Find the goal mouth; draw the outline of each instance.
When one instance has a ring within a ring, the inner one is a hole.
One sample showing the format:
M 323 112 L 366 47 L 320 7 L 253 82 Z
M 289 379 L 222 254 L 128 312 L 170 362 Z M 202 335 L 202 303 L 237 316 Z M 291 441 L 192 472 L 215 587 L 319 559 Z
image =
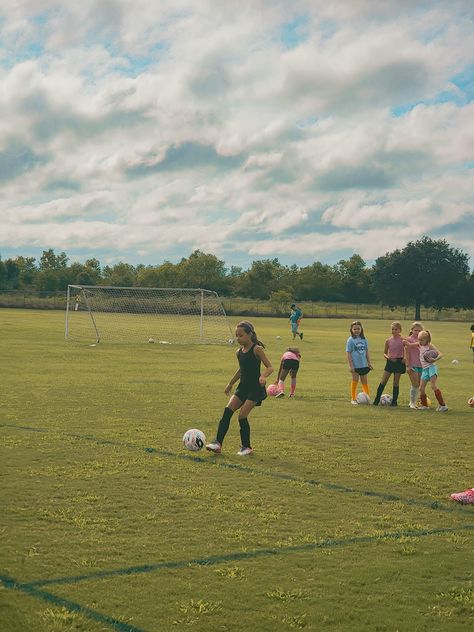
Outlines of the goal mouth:
M 84 343 L 145 344 L 155 343 L 168 344 L 228 344 L 233 335 L 221 299 L 215 291 L 199 288 L 155 288 L 73 285 L 68 284 L 66 310 L 65 339 Z

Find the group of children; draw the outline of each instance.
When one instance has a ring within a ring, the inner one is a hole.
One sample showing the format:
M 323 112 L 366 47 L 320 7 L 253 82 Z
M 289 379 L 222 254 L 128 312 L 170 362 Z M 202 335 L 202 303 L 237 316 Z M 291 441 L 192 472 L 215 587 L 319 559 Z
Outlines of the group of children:
M 398 406 L 400 377 L 407 372 L 411 381 L 409 407 L 413 409 L 425 410 L 429 408 L 426 392 L 426 385 L 430 383 L 438 403 L 436 410 L 440 412 L 446 412 L 448 408 L 444 400 L 442 393 L 437 384 L 438 372 L 436 361 L 442 358 L 442 353 L 432 344 L 431 333 L 419 322 L 414 322 L 411 327 L 409 336 L 405 338 L 401 336 L 402 328 L 400 322 L 392 322 L 391 327 L 391 336 L 385 341 L 384 354 L 386 362 L 373 404 L 378 405 L 389 378 L 393 374 L 393 390 L 391 406 Z M 346 350 L 350 371 L 352 376 L 351 387 L 351 403 L 357 406 L 356 394 L 359 378 L 364 392 L 370 397 L 367 379 L 367 375 L 372 368 L 370 361 L 368 345 L 361 322 L 355 320 L 350 327 L 350 335 L 347 341 Z M 420 400 L 417 404 L 418 391 L 420 395 Z
M 241 444 L 238 456 L 248 456 L 252 454 L 248 416 L 255 406 L 260 406 L 267 396 L 266 381 L 273 372 L 273 368 L 264 350 L 264 344 L 258 339 L 253 323 L 243 320 L 236 325 L 235 336 L 239 347 L 236 353 L 239 367 L 225 388 L 225 392 L 230 398 L 219 422 L 215 440 L 206 445 L 206 449 L 214 453 L 220 453 L 233 414 L 238 410 Z M 435 362 L 443 356 L 431 341 L 431 334 L 418 321 L 412 324 L 409 337 L 405 338 L 401 336 L 402 327 L 397 321 L 391 324 L 391 336 L 385 341 L 384 354 L 386 364 L 373 404 L 378 405 L 389 378 L 393 374 L 393 395 L 391 405 L 397 406 L 400 376 L 408 371 L 411 383 L 409 408 L 428 409 L 426 386 L 430 382 L 439 405 L 436 410 L 443 412 L 449 410 L 437 385 L 438 371 Z M 370 361 L 368 344 L 361 321 L 354 321 L 350 327 L 350 335 L 347 341 L 346 350 L 351 376 L 351 403 L 357 403 L 356 392 L 359 379 L 364 393 L 370 398 L 367 375 L 372 368 Z M 278 388 L 277 396 L 284 395 L 284 384 L 287 374 L 291 376 L 290 398 L 294 396 L 301 354 L 297 347 L 288 347 L 281 357 L 279 370 L 274 385 Z M 474 503 L 474 488 L 461 493 L 451 495 L 452 499 L 462 503 Z M 474 324 L 471 345 L 474 350 Z M 420 392 L 420 405 L 417 404 L 418 388 Z M 238 382 L 238 386 L 232 395 L 233 385 Z M 262 373 L 261 364 L 265 367 Z

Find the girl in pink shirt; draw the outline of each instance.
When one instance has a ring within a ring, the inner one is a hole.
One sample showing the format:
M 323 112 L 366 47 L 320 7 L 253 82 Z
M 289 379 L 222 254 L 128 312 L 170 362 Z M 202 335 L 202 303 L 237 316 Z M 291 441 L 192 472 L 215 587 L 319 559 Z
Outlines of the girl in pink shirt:
M 392 336 L 386 340 L 384 350 L 384 356 L 386 359 L 386 363 L 381 381 L 378 387 L 376 396 L 373 403 L 374 405 L 378 405 L 385 386 L 389 379 L 391 374 L 393 374 L 393 393 L 391 406 L 397 406 L 397 402 L 399 393 L 399 384 L 401 375 L 406 372 L 405 356 L 404 341 L 401 335 L 402 328 L 400 322 L 393 322 L 391 325 Z
M 293 398 L 295 393 L 296 385 L 296 378 L 300 363 L 301 357 L 300 350 L 296 347 L 288 347 L 282 355 L 279 369 L 276 381 L 275 382 L 279 390 L 275 397 L 280 397 L 284 396 L 284 382 L 289 372 L 291 379 L 289 397 Z
M 411 327 L 410 334 L 405 343 L 405 357 L 407 372 L 411 382 L 409 406 L 412 410 L 417 408 L 417 400 L 422 370 L 418 339 L 418 335 L 423 329 L 423 325 L 419 322 L 414 322 Z

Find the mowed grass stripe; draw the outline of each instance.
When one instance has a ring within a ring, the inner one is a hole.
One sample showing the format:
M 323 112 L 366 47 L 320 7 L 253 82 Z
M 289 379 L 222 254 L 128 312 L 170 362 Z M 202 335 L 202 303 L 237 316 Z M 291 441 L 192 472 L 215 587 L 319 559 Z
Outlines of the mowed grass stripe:
M 417 499 L 405 498 L 394 494 L 390 494 L 373 490 L 359 489 L 338 484 L 314 479 L 308 479 L 287 473 L 264 470 L 257 467 L 251 467 L 236 463 L 226 462 L 219 459 L 223 458 L 210 456 L 206 458 L 196 455 L 180 453 L 111 439 L 102 439 L 89 434 L 84 434 L 54 431 L 55 434 L 74 439 L 90 441 L 98 445 L 102 445 L 126 448 L 158 455 L 162 457 L 185 460 L 230 470 L 234 470 L 246 473 L 257 474 L 277 480 L 281 480 L 299 483 L 341 493 L 358 494 L 363 496 L 376 498 L 388 502 L 399 502 L 406 505 L 415 506 L 447 512 L 456 512 L 462 515 L 458 506 L 443 504 L 437 501 L 425 501 Z M 47 429 L 23 425 L 19 425 L 4 423 L 0 423 L 0 427 L 42 433 L 52 433 Z
M 239 561 L 283 554 L 333 548 L 354 545 L 397 540 L 404 538 L 419 538 L 456 533 L 462 531 L 469 531 L 474 529 L 474 524 L 467 524 L 453 528 L 438 528 L 419 530 L 407 530 L 396 532 L 387 532 L 382 534 L 350 537 L 337 539 L 330 539 L 320 542 L 295 545 L 277 548 L 267 548 L 236 552 L 227 554 L 177 561 L 170 561 L 153 564 L 148 564 L 107 571 L 99 571 L 94 573 L 44 580 L 40 580 L 20 585 L 25 588 L 30 588 L 55 584 L 73 584 L 82 581 L 92 580 L 116 576 L 133 575 L 152 572 L 164 569 L 181 569 L 193 565 L 201 566 L 214 565 L 222 563 Z
M 70 612 L 78 613 L 86 617 L 99 623 L 104 624 L 119 632 L 147 632 L 142 628 L 137 628 L 129 623 L 125 623 L 108 615 L 96 611 L 80 604 L 45 591 L 41 590 L 30 584 L 23 584 L 8 576 L 0 575 L 0 581 L 5 589 L 19 591 L 58 607 L 64 608 Z

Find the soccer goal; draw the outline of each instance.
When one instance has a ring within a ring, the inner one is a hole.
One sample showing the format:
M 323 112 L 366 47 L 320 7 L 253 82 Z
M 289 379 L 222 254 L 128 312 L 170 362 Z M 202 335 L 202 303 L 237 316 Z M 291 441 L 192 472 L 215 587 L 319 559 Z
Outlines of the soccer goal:
M 221 300 L 216 292 L 204 289 L 182 289 L 68 285 L 67 296 L 65 338 L 81 342 L 144 343 L 179 344 L 193 344 L 200 343 L 211 344 L 228 343 L 233 337 Z

